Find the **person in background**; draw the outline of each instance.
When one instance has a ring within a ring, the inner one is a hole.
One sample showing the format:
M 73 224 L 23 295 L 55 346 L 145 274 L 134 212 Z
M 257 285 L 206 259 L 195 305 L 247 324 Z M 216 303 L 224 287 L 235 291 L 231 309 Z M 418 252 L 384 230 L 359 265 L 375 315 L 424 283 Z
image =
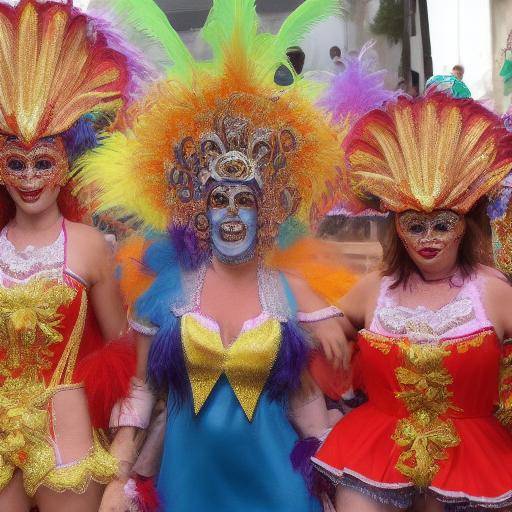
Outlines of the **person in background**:
M 341 57 L 341 49 L 337 46 L 332 46 L 329 51 L 330 56 L 332 64 L 331 63 L 330 71 L 335 74 L 338 74 L 344 71 L 345 67 Z
M 463 66 L 458 64 L 452 67 L 452 75 L 456 77 L 458 80 L 462 81 L 463 79 L 465 70 Z

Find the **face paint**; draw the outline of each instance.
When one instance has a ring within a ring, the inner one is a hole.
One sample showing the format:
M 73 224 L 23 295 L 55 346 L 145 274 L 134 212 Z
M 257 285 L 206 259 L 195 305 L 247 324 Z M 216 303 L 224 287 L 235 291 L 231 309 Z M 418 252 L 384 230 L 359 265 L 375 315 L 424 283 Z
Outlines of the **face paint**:
M 250 187 L 243 185 L 220 185 L 212 190 L 208 202 L 208 218 L 210 223 L 212 244 L 215 256 L 221 261 L 231 264 L 238 264 L 250 260 L 254 255 L 257 242 L 258 213 L 256 197 Z
M 0 151 L 0 178 L 5 185 L 15 189 L 22 200 L 27 203 L 36 203 L 43 191 L 63 184 L 68 170 L 68 161 L 62 138 L 47 138 L 38 141 L 29 149 L 25 148 L 19 140 L 7 140 Z
M 464 234 L 465 224 L 463 218 L 457 214 L 451 211 L 446 210 L 433 212 L 429 214 L 410 211 L 403 213 L 398 216 L 398 222 L 399 234 L 408 250 L 412 251 L 424 260 L 434 260 L 449 247 L 454 246 L 458 247 L 458 243 Z

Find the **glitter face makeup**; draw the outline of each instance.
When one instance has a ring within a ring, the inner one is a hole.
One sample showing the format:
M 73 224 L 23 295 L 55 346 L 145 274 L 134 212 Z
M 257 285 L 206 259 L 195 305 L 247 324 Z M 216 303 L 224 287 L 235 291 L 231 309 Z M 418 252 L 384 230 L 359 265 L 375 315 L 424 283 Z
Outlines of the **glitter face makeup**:
M 463 235 L 465 227 L 463 217 L 449 210 L 444 210 L 431 212 L 430 214 L 413 211 L 408 211 L 398 215 L 398 219 L 397 226 L 400 237 L 408 250 L 419 256 L 422 260 L 434 260 L 449 247 L 459 242 Z
M 60 137 L 48 137 L 38 141 L 28 149 L 17 139 L 8 139 L 0 151 L 0 178 L 6 186 L 14 188 L 22 200 L 27 203 L 33 203 L 37 202 L 44 190 L 51 189 L 63 184 L 68 170 L 68 160 L 63 142 Z
M 212 190 L 208 202 L 208 216 L 211 227 L 211 234 L 214 253 L 221 261 L 233 264 L 241 263 L 249 260 L 254 256 L 257 240 L 258 214 L 256 197 L 250 187 L 243 185 L 220 185 Z

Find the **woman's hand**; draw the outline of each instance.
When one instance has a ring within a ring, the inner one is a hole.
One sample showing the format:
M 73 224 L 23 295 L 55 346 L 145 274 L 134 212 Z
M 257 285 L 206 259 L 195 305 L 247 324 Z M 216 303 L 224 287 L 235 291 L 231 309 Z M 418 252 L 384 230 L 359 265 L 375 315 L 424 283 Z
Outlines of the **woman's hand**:
M 115 479 L 107 485 L 100 505 L 99 512 L 130 512 L 131 500 L 126 496 L 124 488 L 127 483 L 119 479 Z
M 337 368 L 342 366 L 344 370 L 349 370 L 351 358 L 352 357 L 353 345 L 348 341 L 341 323 L 343 321 L 338 318 L 332 318 L 316 322 L 306 324 L 302 324 L 306 331 L 310 333 L 316 343 L 321 346 L 326 357 L 332 365 Z

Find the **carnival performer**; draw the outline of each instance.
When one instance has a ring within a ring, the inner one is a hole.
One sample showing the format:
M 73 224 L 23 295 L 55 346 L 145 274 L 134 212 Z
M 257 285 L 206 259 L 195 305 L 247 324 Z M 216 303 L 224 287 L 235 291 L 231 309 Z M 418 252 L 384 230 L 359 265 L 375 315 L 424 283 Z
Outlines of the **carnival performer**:
M 102 235 L 93 228 L 77 222 L 87 214 L 71 194 L 71 165 L 83 152 L 96 146 L 99 138 L 95 128 L 105 128 L 130 93 L 129 58 L 116 49 L 117 39 L 96 27 L 96 22 L 67 3 L 23 0 L 15 7 L 0 3 L 0 202 L 2 229 L 0 233 L 0 511 L 26 512 L 35 504 L 41 512 L 78 511 L 98 511 L 103 486 L 118 474 L 118 462 L 107 450 L 105 439 L 95 427 L 102 427 L 101 417 L 110 415 L 107 402 L 114 403 L 129 386 L 129 357 L 123 348 L 103 341 L 117 338 L 125 328 L 126 316 L 114 274 L 112 251 Z M 106 361 L 120 356 L 117 369 L 111 367 L 104 378 L 93 376 L 105 400 L 90 403 L 94 390 L 87 396 L 82 381 L 96 363 L 93 354 Z
M 284 256 L 276 249 L 306 231 L 312 206 L 324 193 L 327 180 L 336 178 L 336 166 L 341 164 L 338 133 L 314 103 L 316 87 L 294 75 L 285 50 L 299 43 L 303 33 L 316 21 L 337 12 L 338 2 L 306 0 L 285 22 L 276 36 L 260 32 L 253 0 L 215 0 L 201 37 L 212 47 L 213 59 L 207 63 L 195 62 L 177 35 L 169 58 L 175 63 L 167 80 L 156 83 L 145 99 L 133 106 L 133 121 L 126 133 L 115 133 L 81 162 L 81 184 L 95 184 L 101 209 L 117 208 L 120 214 L 132 215 L 153 233 L 161 233 L 145 252 L 142 265 L 132 278 L 124 276 L 138 297 L 131 312 L 131 325 L 139 334 L 139 377 L 145 378 L 146 369 L 153 393 L 168 395 L 163 455 L 157 483 L 164 511 L 319 511 L 319 503 L 309 495 L 305 482 L 289 460 L 299 435 L 321 437 L 327 428 L 325 401 L 303 373 L 311 344 L 298 322 L 308 323 L 330 358 L 346 359 L 350 356 L 338 320 L 339 311 L 329 306 L 328 293 L 314 292 L 306 276 L 328 277 L 311 258 L 294 273 L 276 271 L 271 258 Z M 134 482 L 121 480 L 107 488 L 101 510 L 125 510 L 123 491 L 134 493 Z M 115 440 L 116 449 L 133 453 L 129 434 Z M 126 410 L 124 423 L 115 418 L 115 425 L 147 426 L 148 417 L 130 421 Z M 346 271 L 332 281 L 345 288 L 354 282 Z M 273 77 L 289 73 L 288 87 L 278 87 Z M 291 267 L 297 254 L 293 246 L 287 249 L 285 261 Z M 142 280 L 151 281 L 142 289 Z
M 510 139 L 493 114 L 472 100 L 457 100 L 443 93 L 433 93 L 415 101 L 404 97 L 362 117 L 346 140 L 347 173 L 354 192 L 374 206 L 390 214 L 390 237 L 384 253 L 383 269 L 362 279 L 342 300 L 339 306 L 354 328 L 358 329 L 357 356 L 368 401 L 341 419 L 313 459 L 318 469 L 337 484 L 336 511 L 381 511 L 404 510 L 420 499 L 427 511 L 489 509 L 508 510 L 512 500 L 512 437 L 510 431 L 510 355 L 502 341 L 512 335 L 510 308 L 512 289 L 500 273 L 485 265 L 490 249 L 483 198 L 510 170 L 512 156 Z

